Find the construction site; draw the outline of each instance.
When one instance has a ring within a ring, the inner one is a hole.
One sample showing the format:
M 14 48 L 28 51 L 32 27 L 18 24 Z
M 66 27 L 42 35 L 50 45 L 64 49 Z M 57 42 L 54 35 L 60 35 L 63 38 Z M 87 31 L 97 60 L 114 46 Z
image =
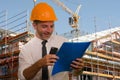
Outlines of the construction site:
M 78 15 L 73 15 L 75 16 L 71 17 L 69 22 L 73 29 L 73 30 L 67 33 L 61 35 L 68 38 L 70 42 L 83 42 L 90 41 L 91 43 L 89 47 L 86 51 L 84 56 L 82 57 L 84 61 L 84 67 L 83 72 L 81 75 L 77 76 L 75 80 L 120 80 L 120 28 L 119 26 L 115 28 L 109 28 L 109 29 L 98 32 L 93 33 L 91 34 L 79 35 L 81 30 L 77 29 L 78 23 Z M 18 56 L 20 52 L 21 47 L 25 44 L 32 38 L 34 37 L 34 33 L 33 33 L 31 24 L 29 20 L 28 19 L 29 13 L 28 15 L 27 11 L 23 11 L 11 17 L 7 17 L 7 10 L 6 12 L 5 10 L 0 12 L 0 80 L 19 80 L 17 75 L 18 69 Z M 58 4 L 66 9 L 66 11 L 68 10 L 68 13 L 73 14 L 72 12 L 65 8 L 66 7 L 62 4 L 60 3 L 56 3 Z M 80 6 L 77 8 L 80 9 Z M 19 24 L 15 24 L 18 23 L 19 21 Z

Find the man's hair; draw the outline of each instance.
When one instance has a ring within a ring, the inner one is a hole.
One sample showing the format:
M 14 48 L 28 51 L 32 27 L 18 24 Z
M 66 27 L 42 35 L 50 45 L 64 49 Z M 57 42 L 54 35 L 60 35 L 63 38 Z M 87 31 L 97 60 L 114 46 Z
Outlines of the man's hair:
M 41 22 L 40 20 L 34 20 L 33 23 L 37 24 Z

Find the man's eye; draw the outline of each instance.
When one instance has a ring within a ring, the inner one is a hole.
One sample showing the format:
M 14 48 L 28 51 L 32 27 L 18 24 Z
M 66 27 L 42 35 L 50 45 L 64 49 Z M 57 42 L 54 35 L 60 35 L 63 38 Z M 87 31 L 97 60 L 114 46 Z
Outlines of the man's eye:
M 48 26 L 42 26 L 42 28 L 46 28 Z
M 52 25 L 51 28 L 54 28 L 54 25 Z

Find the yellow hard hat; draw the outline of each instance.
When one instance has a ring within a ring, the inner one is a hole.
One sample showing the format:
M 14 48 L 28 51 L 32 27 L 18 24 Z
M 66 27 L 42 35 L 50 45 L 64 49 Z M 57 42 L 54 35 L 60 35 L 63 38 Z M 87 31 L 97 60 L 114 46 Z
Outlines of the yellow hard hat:
M 51 6 L 44 2 L 41 2 L 37 4 L 32 10 L 30 20 L 32 21 L 36 20 L 45 21 L 56 21 L 57 19 L 56 15 L 55 14 L 54 10 Z

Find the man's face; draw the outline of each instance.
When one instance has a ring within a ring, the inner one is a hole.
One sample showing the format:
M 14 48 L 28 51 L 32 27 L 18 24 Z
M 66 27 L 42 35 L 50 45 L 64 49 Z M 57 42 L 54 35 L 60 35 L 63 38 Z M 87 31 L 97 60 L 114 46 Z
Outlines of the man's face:
M 53 32 L 54 28 L 54 22 L 52 21 L 43 21 L 37 24 L 34 24 L 33 22 L 34 29 L 35 27 L 37 37 L 38 37 L 43 40 L 45 40 L 49 39 Z

